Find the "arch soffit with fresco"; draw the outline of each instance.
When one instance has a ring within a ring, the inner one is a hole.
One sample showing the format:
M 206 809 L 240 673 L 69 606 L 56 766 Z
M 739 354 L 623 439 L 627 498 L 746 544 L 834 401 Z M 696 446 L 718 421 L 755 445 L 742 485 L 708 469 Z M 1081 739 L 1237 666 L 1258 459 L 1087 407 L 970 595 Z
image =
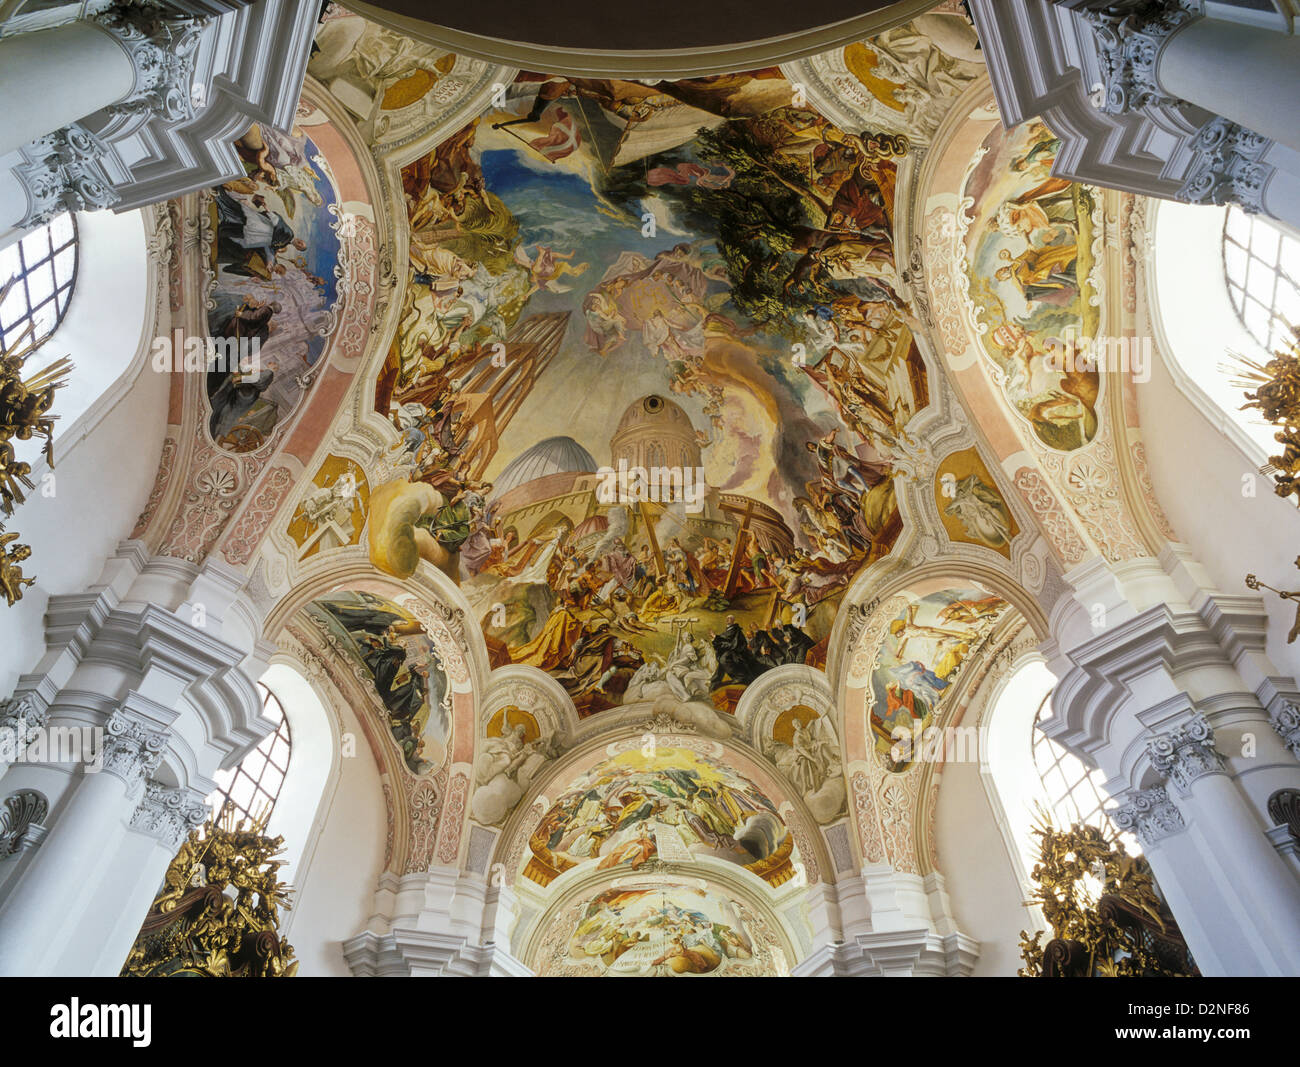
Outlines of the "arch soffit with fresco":
M 380 185 L 372 160 L 342 107 L 308 80 L 297 112 L 298 126 L 318 149 L 314 164 L 330 184 L 329 228 L 337 245 L 336 298 L 324 317 L 321 350 L 302 382 L 301 391 L 287 416 L 279 419 L 259 446 L 238 452 L 215 444 L 208 423 L 213 411 L 203 375 L 173 371 L 167 429 L 154 489 L 131 535 L 159 554 L 201 564 L 211 556 L 234 568 L 253 572 L 261 542 L 327 432 L 367 352 L 367 343 L 382 284 L 378 268 L 388 236 L 385 214 L 376 210 Z M 172 335 L 185 344 L 209 337 L 215 275 L 210 264 L 217 245 L 211 193 L 204 191 L 179 200 L 181 240 L 176 243 L 169 269 L 173 278 Z
M 1028 309 L 1053 326 L 1030 333 L 1035 359 L 1045 355 L 1055 337 L 1113 339 L 1114 364 L 1087 387 L 1058 379 L 1053 385 L 1095 393 L 1096 430 L 1088 441 L 1066 449 L 1044 441 L 1029 417 L 1012 408 L 1006 364 L 998 365 L 991 352 L 994 336 L 1005 337 L 1008 318 L 973 297 L 973 287 L 988 280 L 972 267 L 972 243 L 995 227 L 988 203 L 997 198 L 1000 207 L 1033 190 L 1035 183 L 1011 190 L 989 188 L 987 201 L 970 196 L 980 159 L 1005 147 L 1008 136 L 1032 137 L 1042 128 L 1037 122 L 1003 134 L 986 77 L 970 87 L 945 118 L 918 175 L 914 230 L 927 284 L 932 335 L 956 389 L 973 414 L 1005 477 L 1032 513 L 1051 546 L 1056 563 L 1066 572 L 1093 555 L 1113 563 L 1156 555 L 1173 536 L 1150 487 L 1137 420 L 1133 376 L 1127 372 L 1123 342 L 1133 343 L 1137 292 L 1135 225 L 1142 215 L 1141 201 L 1127 193 L 1087 188 L 1082 200 L 1072 185 L 1059 192 L 1091 206 L 1073 219 L 1080 236 L 1075 270 L 1078 293 L 1071 315 L 1044 315 L 1045 300 Z M 1051 150 L 1037 147 L 1041 163 L 1024 167 L 1041 187 L 1051 180 L 1045 169 Z M 1007 249 L 1002 264 L 1030 273 Z M 1025 249 L 1024 233 L 1003 243 Z M 1040 290 L 1056 300 L 1046 287 L 1066 283 L 1049 278 Z M 1077 264 L 1087 258 L 1091 266 L 1079 277 Z M 1036 134 L 1045 143 L 1051 134 Z

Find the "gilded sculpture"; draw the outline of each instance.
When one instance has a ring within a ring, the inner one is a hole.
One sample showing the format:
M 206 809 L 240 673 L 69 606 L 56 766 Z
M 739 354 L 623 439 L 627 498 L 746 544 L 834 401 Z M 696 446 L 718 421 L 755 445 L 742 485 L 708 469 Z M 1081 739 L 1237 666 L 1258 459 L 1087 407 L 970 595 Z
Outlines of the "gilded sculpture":
M 1272 473 L 1275 493 L 1282 498 L 1296 496 L 1300 505 L 1300 333 L 1296 333 L 1284 348 L 1280 348 L 1263 364 L 1244 356 L 1238 356 L 1236 385 L 1248 390 L 1243 410 L 1253 409 L 1259 411 L 1267 422 L 1279 427 L 1273 438 L 1282 446 L 1281 454 L 1270 457 L 1269 465 L 1261 470 Z M 1300 591 L 1284 591 L 1261 581 L 1253 574 L 1247 574 L 1245 584 L 1252 590 L 1268 589 L 1284 600 L 1294 600 L 1298 603 L 1296 617 L 1287 639 L 1292 644 L 1300 634 Z M 1300 569 L 1300 556 L 1295 565 Z
M 161 888 L 121 971 L 123 977 L 286 977 L 296 975 L 298 966 L 291 944 L 279 933 L 280 909 L 289 907 L 290 889 L 277 879 L 283 838 L 265 836 L 266 813 L 254 819 L 237 819 L 228 800 L 220 814 L 191 832 L 167 870 Z
M 26 361 L 40 345 L 32 339 L 32 327 L 30 323 L 8 345 L 0 346 L 0 511 L 11 516 L 15 506 L 25 500 L 24 489 L 32 489 L 30 463 L 17 460 L 12 442 L 29 440 L 35 435 L 45 437 L 44 456 L 53 468 L 52 434 L 56 416 L 50 412 L 56 390 L 66 385 L 73 363 L 65 356 L 24 380 L 22 374 Z M 20 536 L 15 532 L 0 534 L 0 590 L 10 607 L 22 598 L 25 587 L 34 583 L 35 577 L 25 577 L 21 564 L 31 556 L 31 546 L 12 543 Z M 0 304 L 4 303 L 14 283 L 12 279 L 0 287 Z
M 1039 944 L 1044 931 L 1021 931 L 1022 977 L 1179 977 L 1199 974 L 1177 927 L 1157 888 L 1150 868 L 1143 856 L 1131 856 L 1114 833 L 1086 823 L 1058 830 L 1044 814 L 1032 831 L 1040 843 L 1039 859 L 1030 875 L 1036 884 L 1031 899 L 1039 905 L 1052 933 L 1046 944 Z

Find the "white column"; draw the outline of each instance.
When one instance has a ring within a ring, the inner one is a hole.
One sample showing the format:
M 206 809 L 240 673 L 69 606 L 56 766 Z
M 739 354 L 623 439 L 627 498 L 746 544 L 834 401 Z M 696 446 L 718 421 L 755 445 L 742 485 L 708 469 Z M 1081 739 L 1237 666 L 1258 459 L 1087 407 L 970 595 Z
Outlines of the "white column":
M 164 874 L 191 829 L 205 821 L 209 814 L 204 796 L 193 790 L 170 788 L 153 781 L 147 782 L 142 799 L 134 808 L 127 832 L 122 836 L 114 856 L 112 879 L 104 891 L 115 906 L 101 907 L 92 902 L 75 931 L 73 941 L 94 949 L 83 956 L 83 970 L 94 975 L 117 976 L 140 931 L 142 918 L 146 916 L 158 892 Z
M 1148 740 L 1145 757 L 1167 784 L 1135 792 L 1115 813 L 1116 824 L 1139 835 L 1161 888 L 1204 975 L 1293 975 L 1300 972 L 1300 885 L 1268 838 L 1257 816 L 1228 770 L 1208 722 L 1199 714 L 1177 729 Z
M 1044 648 L 1059 679 L 1044 732 L 1106 775 L 1106 789 L 1120 804 L 1114 819 L 1142 839 L 1157 879 L 1203 973 L 1209 975 L 1300 974 L 1300 880 L 1270 838 L 1273 822 L 1267 811 L 1268 797 L 1281 788 L 1300 788 L 1300 763 L 1281 741 L 1267 711 L 1295 697 L 1295 683 L 1275 668 L 1266 653 L 1267 617 L 1258 598 L 1207 592 L 1208 578 L 1190 556 L 1171 548 L 1157 561 L 1141 560 L 1109 566 L 1093 560 L 1066 576 L 1075 588 L 1075 604 L 1052 612 L 1057 645 Z M 1107 630 L 1092 629 L 1097 617 L 1106 619 Z
M 90 22 L 78 21 L 54 28 L 0 38 L 0 99 L 5 103 L 0 112 L 0 156 L 22 147 L 48 133 L 64 128 L 130 95 L 136 83 L 135 68 L 126 50 L 110 33 Z
M 1300 93 L 1300 38 L 1293 35 L 1227 21 L 1206 18 L 1195 20 L 1172 34 L 1160 52 L 1156 68 L 1157 82 L 1168 96 L 1185 100 L 1287 146 L 1300 151 L 1300 109 L 1295 105 Z
M 261 673 L 266 650 L 247 627 L 257 616 L 233 611 L 239 576 L 213 563 L 202 569 L 173 559 L 151 560 L 131 545 L 107 564 L 100 584 L 87 594 L 50 597 L 47 613 L 47 649 L 36 670 L 19 681 L 20 693 L 40 695 L 24 713 L 21 700 L 6 710 L 16 717 L 45 718 L 41 726 L 101 730 L 103 767 L 16 762 L 4 770 L 3 794 L 18 788 L 38 789 L 50 799 L 47 831 L 37 848 L 28 850 L 0 886 L 0 975 L 117 975 L 168 865 L 188 830 L 206 816 L 202 800 L 212 789 L 215 770 L 233 765 L 269 731 L 252 678 Z M 206 605 L 206 626 L 192 626 L 192 602 Z
M 135 794 L 147 773 L 158 766 L 165 741 L 163 732 L 130 712 L 120 711 L 108 723 L 103 769 L 93 774 L 83 770 L 84 777 L 72 793 L 48 836 L 16 884 L 7 887 L 6 899 L 0 907 L 0 976 L 48 976 L 58 973 L 54 968 L 74 929 L 75 919 L 87 904 L 85 889 L 96 884 L 96 875 L 115 852 L 135 808 Z

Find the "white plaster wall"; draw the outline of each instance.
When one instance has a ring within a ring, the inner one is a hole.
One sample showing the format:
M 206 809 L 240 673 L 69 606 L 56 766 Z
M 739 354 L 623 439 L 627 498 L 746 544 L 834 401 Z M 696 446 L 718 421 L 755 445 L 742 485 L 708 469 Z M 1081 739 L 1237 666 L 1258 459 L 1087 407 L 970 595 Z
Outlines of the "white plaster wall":
M 77 285 L 65 320 L 48 343 L 27 365 L 34 371 L 66 354 L 74 360 L 73 384 L 58 393 L 54 410 L 64 416 L 56 426 L 53 496 L 41 494 L 45 462 L 32 459 L 34 490 L 6 523 L 7 532 L 17 531 L 34 552 L 23 568 L 38 581 L 13 608 L 0 604 L 0 696 L 8 696 L 20 675 L 31 670 L 44 652 L 43 618 L 49 595 L 82 592 L 99 577 L 102 565 L 131 530 L 152 489 L 166 424 L 169 376 L 152 371 L 146 358 L 152 333 L 144 227 L 140 211 L 117 216 L 106 212 L 80 216 L 80 257 Z
M 966 761 L 946 764 L 938 796 L 935 827 L 939 867 L 944 875 L 953 913 L 960 929 L 980 942 L 980 956 L 972 976 L 1014 976 L 1021 963 L 1018 946 L 1020 930 L 1033 928 L 1030 915 L 1022 905 L 1021 893 L 1008 856 L 1006 845 L 981 782 L 978 762 Z
M 337 786 L 322 803 L 317 822 L 319 831 L 310 855 L 303 857 L 293 878 L 295 893 L 285 932 L 300 962 L 299 973 L 304 976 L 350 976 L 340 944 L 363 929 L 372 914 L 375 888 L 383 868 L 386 833 L 385 804 L 378 770 L 351 707 L 338 708 L 344 743 Z M 354 738 L 356 755 L 348 757 L 347 734 Z
M 1274 494 L 1271 479 L 1257 474 L 1266 457 L 1282 450 L 1273 440 L 1274 429 L 1260 423 L 1257 413 L 1239 413 L 1245 393 L 1221 367 L 1236 352 L 1261 361 L 1267 357 L 1237 320 L 1223 276 L 1222 241 L 1224 210 L 1162 201 L 1152 205 L 1153 252 L 1147 271 L 1156 353 L 1149 382 L 1136 384 L 1140 421 L 1155 491 L 1178 537 L 1190 546 L 1222 592 L 1248 594 L 1243 578 L 1248 572 L 1281 589 L 1300 589 L 1300 573 L 1294 565 L 1300 550 L 1300 508 Z M 1300 671 L 1300 646 L 1288 646 L 1285 639 L 1295 619 L 1295 608 L 1269 593 L 1265 598 L 1270 619 L 1268 653 L 1278 668 L 1294 676 Z M 1253 488 L 1254 496 L 1243 495 L 1243 479 Z
M 1179 538 L 1190 545 L 1221 591 L 1249 595 L 1243 579 L 1248 572 L 1281 589 L 1300 589 L 1300 573 L 1294 563 L 1300 552 L 1300 509 L 1273 494 L 1271 479 L 1256 474 L 1259 463 L 1208 421 L 1176 385 L 1163 361 L 1156 359 L 1150 382 L 1137 386 L 1140 416 L 1154 490 Z M 1300 675 L 1300 645 L 1287 645 L 1286 636 L 1296 618 L 1295 607 L 1268 593 L 1265 601 L 1269 615 L 1268 652 L 1276 667 L 1293 676 Z M 1242 496 L 1243 477 L 1254 487 L 1254 497 Z

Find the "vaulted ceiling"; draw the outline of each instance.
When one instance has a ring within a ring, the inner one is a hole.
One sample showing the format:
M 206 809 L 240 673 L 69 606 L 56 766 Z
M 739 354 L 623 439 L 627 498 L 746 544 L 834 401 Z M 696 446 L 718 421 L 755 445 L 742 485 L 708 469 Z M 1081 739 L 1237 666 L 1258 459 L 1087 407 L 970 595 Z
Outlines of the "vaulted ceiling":
M 877 858 L 922 875 L 937 865 L 926 829 L 938 773 L 895 747 L 898 736 L 957 717 L 991 657 L 1042 624 L 1069 564 L 1150 553 L 1161 519 L 1144 504 L 1122 400 L 1092 371 L 1045 360 L 1053 341 L 1123 322 L 1098 231 L 1132 204 L 1050 177 L 1056 141 L 1041 124 L 1003 131 L 962 5 L 946 3 L 917 19 L 798 60 L 710 77 L 629 79 L 514 69 L 410 37 L 332 5 L 324 13 L 294 129 L 252 128 L 239 144 L 247 175 L 194 199 L 202 263 L 175 267 L 173 311 L 247 361 L 177 382 L 160 483 L 137 532 L 165 554 L 247 568 L 271 618 L 265 635 L 323 664 L 339 697 L 354 704 L 388 784 L 390 863 L 404 869 L 460 862 L 516 886 L 536 918 L 517 950 L 554 970 L 590 973 L 662 964 L 676 973 L 780 971 L 799 957 L 800 920 L 783 913 L 792 890 Z M 670 914 L 675 935 L 644 961 L 636 924 Z M 534 43 L 583 42 L 562 5 Z M 642 47 L 668 49 L 689 24 L 658 16 Z M 830 3 L 798 9 L 807 24 L 843 15 Z M 755 36 L 793 32 L 784 25 L 751 25 Z

